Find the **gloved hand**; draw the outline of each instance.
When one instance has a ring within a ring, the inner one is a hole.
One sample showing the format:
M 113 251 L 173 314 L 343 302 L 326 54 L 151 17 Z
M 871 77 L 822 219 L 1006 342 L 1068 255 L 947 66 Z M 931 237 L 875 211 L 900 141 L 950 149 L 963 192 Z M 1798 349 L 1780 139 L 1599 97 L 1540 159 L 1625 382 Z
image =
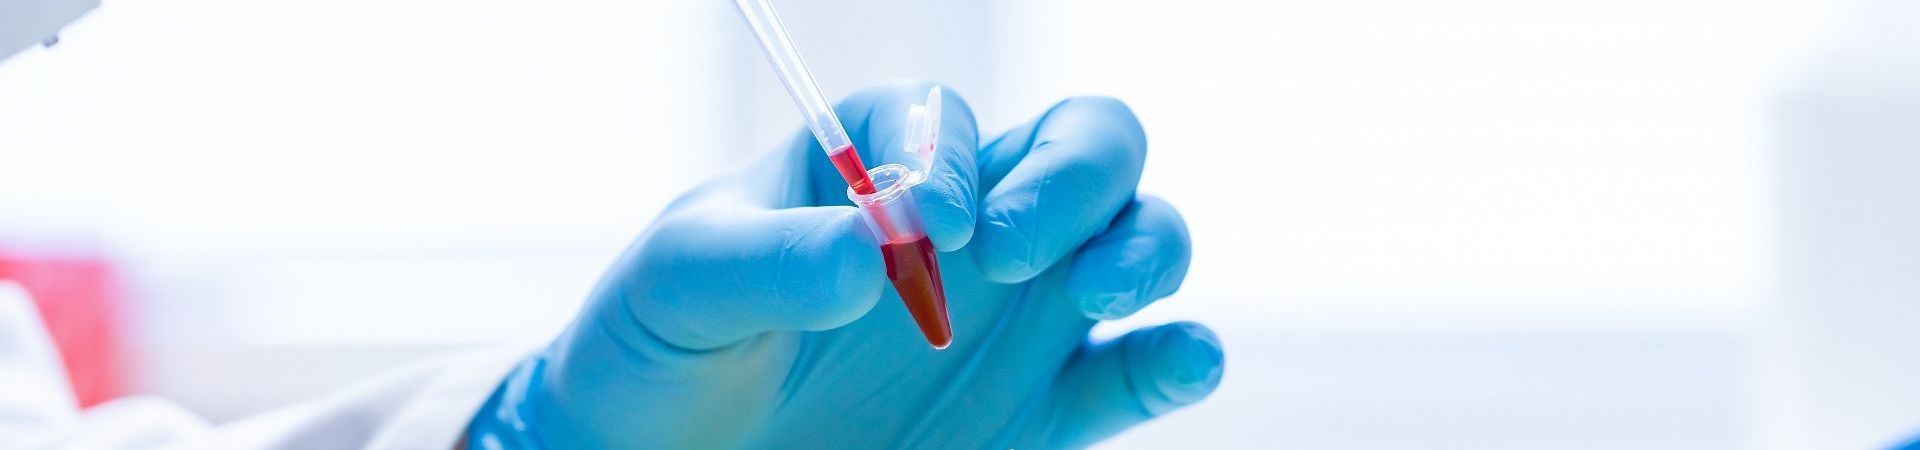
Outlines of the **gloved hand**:
M 718 176 L 675 201 L 609 270 L 574 323 L 545 350 L 529 358 L 505 381 L 469 427 L 469 443 L 478 448 L 1080 448 L 1208 395 L 1220 380 L 1224 359 L 1213 332 L 1193 322 L 1139 329 L 1105 342 L 1090 342 L 1088 332 L 1098 320 L 1124 317 L 1178 289 L 1189 263 L 1189 240 L 1183 220 L 1166 201 L 1135 193 L 1146 150 L 1142 128 L 1126 106 L 1112 99 L 1072 98 L 982 147 L 969 106 L 946 89 L 940 145 L 930 180 L 912 188 L 939 256 L 956 341 L 946 351 L 929 348 L 888 283 L 878 245 L 845 195 L 846 186 L 806 132 L 739 172 Z M 926 84 L 864 90 L 836 107 L 868 165 L 897 162 L 906 107 L 925 98 Z

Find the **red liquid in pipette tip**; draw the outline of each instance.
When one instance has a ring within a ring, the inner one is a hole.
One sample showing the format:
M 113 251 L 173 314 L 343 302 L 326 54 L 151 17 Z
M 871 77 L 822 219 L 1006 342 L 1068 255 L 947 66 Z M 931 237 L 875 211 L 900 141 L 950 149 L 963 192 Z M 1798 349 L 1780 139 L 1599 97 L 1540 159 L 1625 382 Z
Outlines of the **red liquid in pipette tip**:
M 923 236 L 914 242 L 885 243 L 881 247 L 889 278 L 915 322 L 929 343 L 938 350 L 946 348 L 951 344 L 952 334 L 943 287 L 939 273 L 935 249 L 929 238 Z M 850 145 L 829 153 L 830 159 L 841 176 L 856 194 L 866 195 L 876 192 L 867 171 L 856 150 Z
M 866 195 L 873 194 L 875 191 L 866 168 L 860 159 L 857 150 L 850 145 L 829 152 L 830 159 L 836 169 L 852 190 L 857 194 Z

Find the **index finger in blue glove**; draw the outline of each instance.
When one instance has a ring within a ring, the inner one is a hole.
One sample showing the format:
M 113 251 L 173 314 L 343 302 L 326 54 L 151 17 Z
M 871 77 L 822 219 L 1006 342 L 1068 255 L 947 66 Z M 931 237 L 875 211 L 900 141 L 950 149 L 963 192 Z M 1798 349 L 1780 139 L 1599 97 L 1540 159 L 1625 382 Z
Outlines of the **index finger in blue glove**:
M 981 180 L 987 194 L 982 202 L 984 210 L 975 237 L 979 246 L 974 258 L 988 279 L 1006 283 L 1028 280 L 1064 258 L 1109 224 L 1133 196 L 1144 163 L 1146 144 L 1144 132 L 1132 112 L 1121 102 L 1108 98 L 1073 98 L 1056 105 L 1033 124 L 1015 129 L 983 150 Z
M 765 331 L 831 329 L 859 318 L 876 303 L 884 283 L 884 270 L 873 239 L 856 210 L 846 206 L 779 208 L 776 191 L 753 179 L 785 179 L 777 174 L 744 174 L 742 179 L 720 179 L 691 193 L 658 220 L 627 252 L 608 286 L 629 309 L 645 331 L 676 347 L 695 350 L 721 347 Z
M 873 238 L 855 209 L 845 206 L 846 185 L 815 142 L 802 132 L 784 152 L 776 152 L 733 176 L 709 182 L 677 202 L 629 252 L 619 290 L 646 330 L 668 344 L 689 349 L 716 348 L 768 330 L 826 330 L 853 321 L 872 307 L 884 285 L 884 273 Z M 944 88 L 940 149 L 929 180 L 914 188 L 927 233 L 943 249 L 955 249 L 969 242 L 974 226 L 974 156 L 978 138 L 970 108 L 956 95 Z M 861 156 L 873 166 L 900 160 L 907 107 L 925 102 L 930 83 L 903 83 L 861 91 L 836 105 Z M 795 198 L 789 194 L 808 188 L 815 194 L 813 199 Z
M 977 168 L 975 162 L 979 138 L 975 120 L 969 106 L 953 89 L 942 86 L 942 109 L 937 151 L 927 180 L 912 188 L 927 235 L 940 251 L 953 251 L 965 246 L 972 238 L 976 223 L 975 213 Z M 907 112 L 912 105 L 925 103 L 932 84 L 924 82 L 903 82 L 862 90 L 836 105 L 836 111 L 842 118 L 863 162 L 870 169 L 886 163 L 899 163 L 914 167 L 901 150 L 905 137 Z M 815 143 L 798 142 L 800 152 L 807 153 L 821 204 L 846 204 L 846 184 Z

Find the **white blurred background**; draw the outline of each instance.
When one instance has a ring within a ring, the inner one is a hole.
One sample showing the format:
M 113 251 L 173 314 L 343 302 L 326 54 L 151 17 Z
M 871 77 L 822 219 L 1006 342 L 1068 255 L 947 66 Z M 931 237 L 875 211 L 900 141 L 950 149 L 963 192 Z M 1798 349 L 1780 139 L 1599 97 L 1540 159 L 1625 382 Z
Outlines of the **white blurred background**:
M 829 97 L 901 77 L 944 81 L 968 99 L 989 136 L 1070 95 L 1112 95 L 1127 101 L 1147 126 L 1151 148 L 1143 190 L 1170 198 L 1191 221 L 1196 258 L 1184 291 L 1132 322 L 1196 319 L 1215 325 L 1228 347 L 1229 370 L 1215 398 L 1113 440 L 1109 448 L 1520 449 L 1879 448 L 1920 430 L 1920 100 L 1920 2 L 1763 0 L 1548 2 L 1513 0 L 1294 2 L 1051 1 L 779 2 Z M 328 391 L 428 354 L 547 336 L 565 323 L 601 270 L 671 197 L 707 175 L 793 135 L 799 122 L 726 1 L 109 1 L 61 34 L 61 43 L 0 62 L 0 246 L 106 255 L 125 276 L 135 392 L 166 395 L 215 420 L 227 420 Z

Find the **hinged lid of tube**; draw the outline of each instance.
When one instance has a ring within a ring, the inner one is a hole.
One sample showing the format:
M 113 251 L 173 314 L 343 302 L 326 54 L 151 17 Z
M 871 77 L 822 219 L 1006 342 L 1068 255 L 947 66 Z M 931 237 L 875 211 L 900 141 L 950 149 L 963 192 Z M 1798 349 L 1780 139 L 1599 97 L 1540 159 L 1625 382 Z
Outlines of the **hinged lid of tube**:
M 930 175 L 931 166 L 937 150 L 942 106 L 942 89 L 936 85 L 929 90 L 928 97 L 924 104 L 913 105 L 908 108 L 902 150 L 908 155 L 909 167 L 912 172 L 912 183 L 916 184 Z

